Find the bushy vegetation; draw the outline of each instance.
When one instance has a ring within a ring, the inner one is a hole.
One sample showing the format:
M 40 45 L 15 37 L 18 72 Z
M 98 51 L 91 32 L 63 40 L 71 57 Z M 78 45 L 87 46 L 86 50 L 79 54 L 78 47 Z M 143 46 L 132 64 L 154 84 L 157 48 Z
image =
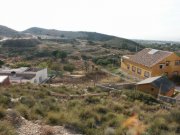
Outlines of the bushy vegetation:
M 41 42 L 39 40 L 33 39 L 17 39 L 15 40 L 7 40 L 3 42 L 3 47 L 33 47 L 39 44 Z
M 143 93 L 134 91 L 134 92 L 126 90 L 118 92 L 114 92 L 106 96 L 91 97 L 79 98 L 81 97 L 74 98 L 70 98 L 58 97 L 58 95 L 72 95 L 83 94 L 80 90 L 68 88 L 64 86 L 58 87 L 50 87 L 46 85 L 37 86 L 29 84 L 24 84 L 20 85 L 15 85 L 8 88 L 0 88 L 0 105 L 1 103 L 0 112 L 0 119 L 2 120 L 0 123 L 0 134 L 4 134 L 9 135 L 14 134 L 14 128 L 12 124 L 6 125 L 6 111 L 8 107 L 14 110 L 22 116 L 31 121 L 40 120 L 46 124 L 55 125 L 63 125 L 73 129 L 80 133 L 88 135 L 107 135 L 112 134 L 116 135 L 132 133 L 136 134 L 137 133 L 147 135 L 152 135 L 179 134 L 180 132 L 179 128 L 180 116 L 179 108 L 176 106 L 172 107 L 171 110 L 162 109 L 163 104 L 158 102 L 157 100 L 150 96 Z M 88 92 L 92 93 L 104 93 L 100 89 L 94 88 L 88 88 Z M 19 98 L 19 102 L 14 102 L 10 99 L 16 99 Z M 130 122 L 131 120 L 136 121 L 136 124 L 134 125 Z M 53 96 L 52 93 L 53 92 L 57 93 L 57 96 Z M 46 132 L 50 132 L 49 130 Z
M 119 68 L 120 60 L 119 56 L 109 56 L 107 57 L 97 57 L 93 59 L 93 62 L 97 64 L 97 65 L 106 66 L 111 64 L 115 66 L 118 66 Z
M 64 65 L 63 69 L 66 71 L 73 72 L 74 68 L 75 69 L 74 65 L 70 64 L 65 64 L 67 65 Z
M 105 42 L 103 46 L 103 47 L 108 48 L 119 49 L 128 50 L 134 52 L 136 52 L 138 48 L 138 50 L 140 50 L 144 48 L 145 47 L 133 41 L 125 39 L 119 38 L 114 38 L 110 40 Z
M 7 121 L 0 121 L 0 135 L 18 135 L 15 130 L 15 128 L 11 125 L 12 124 Z

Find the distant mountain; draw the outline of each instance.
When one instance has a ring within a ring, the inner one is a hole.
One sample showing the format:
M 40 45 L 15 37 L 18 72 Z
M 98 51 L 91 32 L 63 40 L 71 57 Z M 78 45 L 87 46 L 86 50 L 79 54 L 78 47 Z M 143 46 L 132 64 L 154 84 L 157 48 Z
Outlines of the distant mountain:
M 140 50 L 144 48 L 144 46 L 137 43 L 133 41 L 128 39 L 121 38 L 115 37 L 117 38 L 114 38 L 103 43 L 105 44 L 102 46 L 108 48 L 121 49 L 133 51 L 137 51 Z
M 131 40 L 123 38 L 113 36 L 99 33 L 93 32 L 87 32 L 79 31 L 75 32 L 71 31 L 63 31 L 52 29 L 47 29 L 35 27 L 30 28 L 21 32 L 11 29 L 7 27 L 3 26 L 0 25 L 0 38 L 1 36 L 8 37 L 17 38 L 32 37 L 37 36 L 43 39 L 80 39 L 92 41 L 100 41 L 101 44 L 105 47 L 109 48 L 124 49 L 135 51 L 137 47 L 141 48 L 141 46 L 137 43 Z
M 12 29 L 5 26 L 0 25 L 0 36 L 3 37 L 20 37 L 24 35 L 24 34 L 21 33 Z
M 107 35 L 94 32 L 80 32 L 82 31 L 77 32 L 67 31 L 63 31 L 52 29 L 47 29 L 35 27 L 31 27 L 33 28 L 30 28 L 22 32 L 25 33 L 32 34 L 37 36 L 49 38 L 62 38 L 75 39 L 77 38 L 90 40 L 99 41 L 104 41 L 109 40 L 115 37 L 113 36 L 111 36 Z
M 30 28 L 22 32 L 24 33 L 28 33 L 34 35 L 39 36 L 43 38 L 53 38 L 76 39 L 83 39 L 93 41 L 101 41 L 104 47 L 110 48 L 121 49 L 125 49 L 133 51 L 135 51 L 137 47 L 140 48 L 144 48 L 137 43 L 131 40 L 125 39 L 126 38 L 121 38 L 104 34 L 93 32 L 86 32 L 78 31 L 80 32 L 65 31 L 61 31 L 52 29 L 48 29 L 33 27 L 34 28 Z

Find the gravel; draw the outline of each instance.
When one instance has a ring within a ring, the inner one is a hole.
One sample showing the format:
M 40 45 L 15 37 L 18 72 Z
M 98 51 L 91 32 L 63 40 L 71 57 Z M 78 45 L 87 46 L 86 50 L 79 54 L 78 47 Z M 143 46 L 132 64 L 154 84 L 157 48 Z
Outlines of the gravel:
M 71 131 L 67 129 L 62 126 L 56 126 L 42 125 L 35 123 L 34 123 L 23 118 L 22 117 L 23 123 L 20 127 L 17 128 L 17 133 L 20 135 L 79 135 L 81 134 L 77 134 L 72 131 Z

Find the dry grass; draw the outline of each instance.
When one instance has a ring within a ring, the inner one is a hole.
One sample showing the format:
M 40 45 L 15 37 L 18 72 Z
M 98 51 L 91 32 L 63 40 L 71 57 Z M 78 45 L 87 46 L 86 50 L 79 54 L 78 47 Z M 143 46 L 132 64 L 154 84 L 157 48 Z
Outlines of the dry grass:
M 101 80 L 100 79 L 100 83 L 120 83 L 124 81 L 119 77 L 109 76 L 110 77 L 104 78 Z

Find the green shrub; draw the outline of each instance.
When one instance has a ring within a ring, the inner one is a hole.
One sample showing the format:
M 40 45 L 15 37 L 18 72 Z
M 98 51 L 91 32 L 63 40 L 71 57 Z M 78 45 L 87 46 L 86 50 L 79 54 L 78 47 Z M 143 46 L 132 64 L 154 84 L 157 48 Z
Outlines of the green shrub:
M 26 106 L 22 104 L 21 104 L 17 106 L 16 105 L 16 109 L 21 115 L 22 116 L 26 119 L 30 119 L 30 115 L 29 108 Z
M 17 135 L 17 134 L 14 128 L 13 129 L 13 125 L 12 127 L 11 124 L 6 121 L 0 121 L 0 135 Z
M 73 72 L 74 68 L 75 69 L 74 65 L 70 64 L 65 65 L 63 68 L 65 71 Z
M 96 104 L 100 103 L 100 98 L 96 97 L 87 97 L 85 100 L 86 103 L 91 104 Z
M 96 122 L 94 118 L 89 118 L 91 119 L 87 119 L 86 122 L 86 127 L 91 128 L 95 128 L 96 126 Z
M 47 114 L 48 108 L 49 107 L 40 103 L 36 103 L 34 107 L 33 106 L 32 110 L 34 113 L 34 115 L 37 115 L 41 117 L 45 117 Z
M 124 93 L 126 94 L 130 101 L 131 99 L 131 101 L 134 100 L 132 101 L 138 100 L 147 104 L 152 104 L 157 103 L 159 102 L 155 99 L 157 98 L 154 98 L 154 97 L 150 95 L 136 90 L 137 91 L 125 91 Z
M 178 109 L 174 109 L 176 110 L 171 110 L 169 118 L 173 121 L 175 121 L 180 124 L 180 110 Z
M 21 103 L 28 106 L 30 108 L 34 106 L 35 102 L 34 98 L 29 96 L 24 96 L 26 97 L 22 97 L 20 100 Z
M 6 113 L 4 108 L 0 106 L 0 119 L 4 118 L 4 117 Z
M 168 130 L 167 124 L 165 119 L 163 117 L 159 117 L 157 118 L 153 121 L 149 130 L 150 133 L 153 134 L 157 134 L 157 135 L 161 134 L 164 129 L 165 131 Z
M 11 101 L 9 97 L 2 95 L 0 95 L 0 103 L 2 106 L 9 107 L 9 106 L 11 103 Z
M 112 108 L 114 111 L 119 113 L 123 111 L 124 107 L 122 104 L 114 104 L 112 107 Z
M 74 118 L 70 116 L 72 115 L 67 112 L 49 112 L 47 116 L 47 123 L 51 124 L 52 125 L 59 125 L 66 124 L 64 125 L 69 124 L 73 121 L 74 121 Z
M 94 110 L 99 113 L 104 114 L 105 114 L 110 110 L 108 108 L 102 105 L 98 105 L 96 106 L 95 106 Z
M 82 120 L 86 120 L 87 119 L 96 117 L 95 111 L 94 113 L 93 111 L 89 109 L 85 109 L 84 111 L 83 109 L 79 116 Z

